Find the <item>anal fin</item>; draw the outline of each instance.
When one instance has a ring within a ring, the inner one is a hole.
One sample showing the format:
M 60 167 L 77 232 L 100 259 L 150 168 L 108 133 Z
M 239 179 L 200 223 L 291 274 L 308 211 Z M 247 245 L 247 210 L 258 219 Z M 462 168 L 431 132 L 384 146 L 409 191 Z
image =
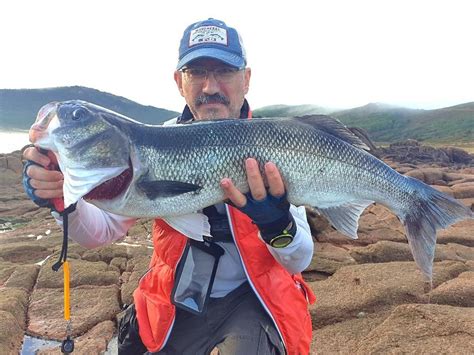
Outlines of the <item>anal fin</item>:
M 375 201 L 363 200 L 353 200 L 355 201 L 346 202 L 342 204 L 324 208 L 320 208 L 316 207 L 320 214 L 326 217 L 333 226 L 335 228 L 340 232 L 353 239 L 357 239 L 358 221 L 362 212 Z

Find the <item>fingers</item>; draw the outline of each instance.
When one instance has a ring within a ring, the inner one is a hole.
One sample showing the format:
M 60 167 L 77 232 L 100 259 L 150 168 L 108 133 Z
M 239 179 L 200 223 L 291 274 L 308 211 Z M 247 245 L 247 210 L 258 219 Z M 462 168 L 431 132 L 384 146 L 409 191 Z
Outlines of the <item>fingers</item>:
M 63 181 L 62 179 L 53 181 L 40 181 L 42 180 L 30 179 L 30 184 L 34 189 L 39 190 L 57 190 L 61 189 L 62 190 L 63 185 Z
M 285 187 L 280 173 L 276 165 L 272 162 L 267 162 L 264 167 L 265 173 L 267 180 L 270 194 L 275 197 L 281 197 L 285 192 Z
M 245 195 L 240 192 L 235 186 L 229 178 L 225 178 L 221 180 L 221 187 L 223 190 L 227 199 L 229 199 L 235 206 L 240 208 L 241 207 L 245 206 L 247 202 Z
M 247 173 L 247 179 L 251 194 L 253 199 L 258 200 L 263 200 L 266 196 L 266 189 L 264 184 L 263 179 L 260 173 L 257 161 L 252 158 L 250 158 L 245 161 L 246 175 Z M 234 205 L 238 207 L 242 207 L 246 205 L 247 201 L 246 196 L 239 191 L 235 186 L 230 179 L 226 178 L 221 181 L 221 186 L 224 191 L 226 196 Z
M 40 166 L 36 165 L 31 165 L 27 168 L 26 173 L 30 179 L 29 184 L 35 189 L 34 194 L 38 197 L 45 199 L 57 198 L 63 196 L 63 176 L 61 172 L 54 170 L 48 170 Z
M 258 200 L 257 201 L 265 199 L 267 194 L 263 179 L 261 174 L 259 168 L 258 164 L 256 160 L 252 158 L 248 158 L 245 162 L 246 169 L 247 179 L 251 194 L 254 200 Z
M 25 149 L 23 153 L 23 159 L 26 160 L 30 160 L 42 166 L 47 167 L 51 162 L 51 161 L 47 155 L 41 153 L 38 149 L 34 147 L 30 147 L 30 148 Z
M 36 190 L 34 191 L 34 195 L 40 198 L 50 200 L 48 199 L 61 198 L 63 197 L 63 190 L 61 189 L 59 189 L 54 190 Z
M 63 180 L 63 175 L 60 171 L 54 170 L 49 170 L 37 165 L 31 165 L 26 169 L 26 174 L 33 180 L 37 180 L 48 183 L 49 182 L 59 182 Z
M 247 175 L 247 180 L 252 198 L 257 201 L 265 199 L 267 193 L 267 189 L 263 178 L 256 160 L 252 158 L 248 158 L 245 162 L 246 173 Z M 282 196 L 285 192 L 285 187 L 280 173 L 275 164 L 271 162 L 266 162 L 264 169 L 268 185 L 268 189 L 270 194 L 276 197 Z M 227 198 L 237 207 L 242 207 L 246 205 L 248 198 L 238 190 L 229 178 L 226 178 L 221 181 L 221 186 Z

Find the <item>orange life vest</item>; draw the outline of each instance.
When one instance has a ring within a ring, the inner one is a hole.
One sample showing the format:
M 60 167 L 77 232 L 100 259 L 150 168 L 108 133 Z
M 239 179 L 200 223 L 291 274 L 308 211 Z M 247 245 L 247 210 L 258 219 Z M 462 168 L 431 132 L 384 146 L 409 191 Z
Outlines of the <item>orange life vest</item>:
M 269 252 L 265 243 L 258 238 L 258 229 L 247 216 L 236 209 L 229 207 L 230 222 L 237 248 L 239 252 L 249 281 L 262 304 L 273 320 L 283 340 L 288 354 L 309 354 L 312 332 L 311 318 L 307 306 L 315 301 L 315 297 L 313 293 L 303 280 L 301 274 L 290 275 L 274 258 Z M 154 221 L 153 234 L 154 251 L 150 264 L 150 269 L 141 279 L 138 287 L 134 293 L 134 298 L 141 339 L 150 352 L 156 352 L 164 347 L 171 331 L 175 316 L 175 307 L 171 302 L 170 296 L 173 288 L 176 267 L 185 249 L 187 238 L 160 219 Z

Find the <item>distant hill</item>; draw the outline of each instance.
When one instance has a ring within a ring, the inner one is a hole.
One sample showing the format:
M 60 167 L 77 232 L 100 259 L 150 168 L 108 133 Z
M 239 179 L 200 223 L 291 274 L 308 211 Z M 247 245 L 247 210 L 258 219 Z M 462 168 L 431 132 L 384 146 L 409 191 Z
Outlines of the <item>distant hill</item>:
M 366 130 L 373 141 L 389 143 L 402 140 L 411 139 L 436 143 L 463 142 L 474 142 L 474 102 L 433 110 L 412 109 L 377 103 L 372 103 L 364 106 L 346 110 L 333 111 L 315 106 L 314 111 L 308 110 L 309 105 L 295 106 L 268 106 L 255 111 L 260 117 L 283 116 L 293 116 L 307 114 L 328 114 L 338 119 L 348 126 L 360 127 Z
M 402 140 L 411 139 L 436 143 L 463 142 L 474 142 L 474 102 L 433 110 L 412 109 L 377 103 L 373 103 L 360 107 L 344 110 L 336 110 L 314 105 L 275 105 L 259 108 L 253 111 L 254 117 L 288 117 L 315 114 L 328 114 L 340 120 L 348 126 L 359 127 L 365 129 L 373 141 L 381 143 L 389 143 Z M 49 102 L 76 99 L 92 102 L 142 122 L 153 124 L 159 124 L 170 118 L 178 116 L 177 112 L 151 106 L 145 106 L 119 96 L 86 87 L 74 86 L 44 89 L 0 89 L 0 129 L 28 129 L 33 122 L 40 107 Z
M 257 109 L 253 111 L 253 117 L 289 117 L 306 115 L 313 114 L 327 114 L 331 112 L 331 110 L 320 106 L 312 105 L 306 104 L 308 105 L 274 105 L 262 107 Z
M 119 96 L 86 87 L 76 86 L 71 87 L 64 87 L 41 89 L 0 89 L 0 129 L 28 129 L 35 120 L 38 110 L 44 105 L 49 102 L 76 99 L 88 101 L 125 115 L 138 121 L 151 124 L 159 124 L 170 118 L 178 116 L 177 112 L 151 106 L 145 106 Z
M 439 109 L 431 110 L 412 109 L 376 104 L 371 104 L 357 108 L 332 113 L 332 116 L 337 118 L 349 126 L 357 126 L 366 129 L 374 141 L 383 142 L 391 142 L 399 140 L 414 139 L 422 141 L 437 142 L 451 142 L 455 141 L 464 142 L 474 142 L 474 102 L 461 105 Z

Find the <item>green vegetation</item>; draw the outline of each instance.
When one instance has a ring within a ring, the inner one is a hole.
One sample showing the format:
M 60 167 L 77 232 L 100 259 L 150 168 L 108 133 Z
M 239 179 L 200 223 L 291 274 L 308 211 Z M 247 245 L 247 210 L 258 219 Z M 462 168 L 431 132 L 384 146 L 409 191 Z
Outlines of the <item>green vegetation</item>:
M 474 143 L 474 102 L 455 106 L 433 110 L 410 109 L 380 104 L 369 104 L 365 106 L 341 111 L 334 111 L 328 114 L 338 119 L 349 127 L 353 126 L 365 129 L 373 141 L 389 143 L 402 140 L 411 139 L 433 143 Z M 302 106 L 285 106 L 268 106 L 255 111 L 259 117 L 290 116 L 301 115 L 301 113 L 292 114 L 299 111 Z M 308 111 L 303 114 L 319 114 L 325 112 L 323 110 Z
M 14 217 L 1 217 L 0 220 L 0 233 L 3 232 L 13 230 L 22 226 L 26 224 L 28 221 L 27 219 Z
M 145 106 L 124 98 L 89 88 L 77 86 L 71 87 L 64 87 L 44 89 L 23 89 L 19 90 L 5 89 L 0 89 L 0 129 L 28 129 L 35 120 L 38 110 L 44 105 L 53 101 L 60 101 L 77 99 L 91 102 L 115 111 L 142 122 L 152 124 L 159 124 L 170 118 L 178 116 L 177 112 L 171 111 L 150 106 Z

